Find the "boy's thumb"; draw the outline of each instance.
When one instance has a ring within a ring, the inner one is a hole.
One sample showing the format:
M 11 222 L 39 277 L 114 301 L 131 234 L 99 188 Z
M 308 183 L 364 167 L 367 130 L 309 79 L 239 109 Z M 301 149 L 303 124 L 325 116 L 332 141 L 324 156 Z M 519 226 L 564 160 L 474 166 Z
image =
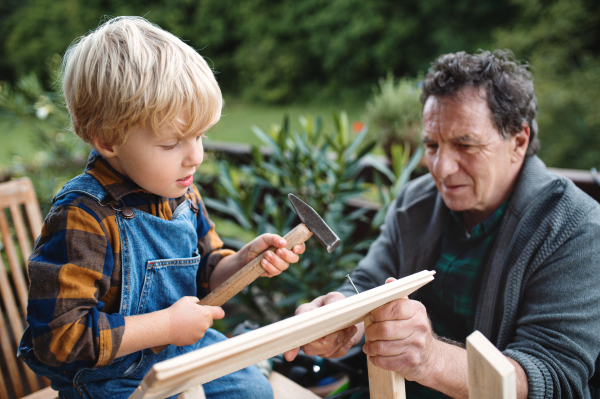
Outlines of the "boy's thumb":
M 222 319 L 225 315 L 224 311 L 221 307 L 215 306 L 205 306 L 209 311 L 210 312 L 213 319 Z

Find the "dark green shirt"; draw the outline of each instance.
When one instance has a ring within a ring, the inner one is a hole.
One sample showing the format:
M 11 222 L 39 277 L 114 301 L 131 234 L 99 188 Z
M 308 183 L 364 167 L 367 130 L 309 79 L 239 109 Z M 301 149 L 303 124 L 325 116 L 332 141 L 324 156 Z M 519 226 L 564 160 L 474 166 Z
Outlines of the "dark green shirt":
M 508 203 L 506 200 L 494 213 L 474 227 L 470 234 L 465 229 L 460 219 L 460 213 L 451 211 L 446 221 L 442 238 L 441 254 L 434 268 L 436 274 L 434 280 L 415 293 L 415 299 L 420 300 L 425 306 L 432 324 L 433 331 L 439 336 L 451 339 L 464 344 L 467 336 L 474 331 L 474 319 L 484 267 L 498 232 L 501 220 Z M 407 398 L 442 398 L 446 396 L 415 383 L 407 381 Z

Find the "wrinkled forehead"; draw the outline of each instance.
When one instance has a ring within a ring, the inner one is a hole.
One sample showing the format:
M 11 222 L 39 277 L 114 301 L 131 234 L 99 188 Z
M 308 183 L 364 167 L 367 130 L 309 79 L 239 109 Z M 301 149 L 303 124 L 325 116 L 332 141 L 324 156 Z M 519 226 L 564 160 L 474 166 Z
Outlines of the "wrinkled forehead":
M 467 134 L 474 134 L 480 131 L 489 129 L 494 127 L 491 112 L 487 102 L 487 99 L 474 89 L 469 90 L 464 90 L 452 96 L 430 96 L 424 105 L 422 118 L 423 126 L 423 137 L 444 133 L 453 137 L 457 137 Z

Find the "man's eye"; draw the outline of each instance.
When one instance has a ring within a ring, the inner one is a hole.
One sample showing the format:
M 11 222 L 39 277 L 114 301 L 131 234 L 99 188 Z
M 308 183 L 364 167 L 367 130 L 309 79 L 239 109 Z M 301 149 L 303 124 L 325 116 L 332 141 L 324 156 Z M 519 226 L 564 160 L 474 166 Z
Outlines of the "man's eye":
M 438 145 L 434 143 L 428 143 L 430 144 L 426 144 L 426 148 L 432 150 L 434 150 L 438 148 Z

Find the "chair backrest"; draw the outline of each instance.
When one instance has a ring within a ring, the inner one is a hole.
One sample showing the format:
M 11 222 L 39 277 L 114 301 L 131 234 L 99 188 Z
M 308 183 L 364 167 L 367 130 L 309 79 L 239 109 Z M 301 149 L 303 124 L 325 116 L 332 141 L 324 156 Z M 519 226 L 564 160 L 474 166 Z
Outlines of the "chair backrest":
M 33 245 L 42 228 L 42 219 L 39 206 L 32 183 L 27 177 L 0 184 L 0 347 L 1 351 L 0 362 L 0 398 L 21 397 L 28 393 L 34 392 L 40 389 L 40 381 L 37 376 L 16 357 L 17 347 L 25 326 L 25 315 L 27 307 L 28 287 L 26 276 L 26 263 L 31 253 Z

